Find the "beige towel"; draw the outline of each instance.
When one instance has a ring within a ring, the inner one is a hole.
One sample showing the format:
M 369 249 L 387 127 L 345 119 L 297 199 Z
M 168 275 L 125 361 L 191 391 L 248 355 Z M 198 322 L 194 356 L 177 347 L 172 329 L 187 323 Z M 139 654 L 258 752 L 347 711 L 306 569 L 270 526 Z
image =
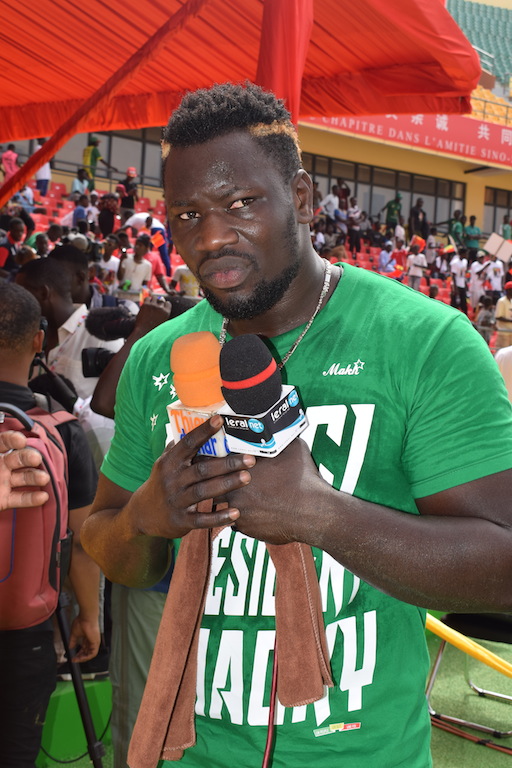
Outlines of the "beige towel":
M 180 760 L 185 749 L 195 744 L 194 708 L 196 696 L 197 654 L 200 628 L 208 586 L 213 540 L 222 529 L 193 530 L 182 539 L 162 618 L 146 686 L 129 748 L 128 761 L 130 768 L 156 768 L 159 759 Z M 332 685 L 317 576 L 310 546 L 298 543 L 266 546 L 276 568 L 276 640 L 279 663 L 277 685 L 279 701 L 285 706 L 298 706 L 316 701 L 324 695 L 324 685 Z M 211 502 L 205 502 L 202 511 L 211 510 Z

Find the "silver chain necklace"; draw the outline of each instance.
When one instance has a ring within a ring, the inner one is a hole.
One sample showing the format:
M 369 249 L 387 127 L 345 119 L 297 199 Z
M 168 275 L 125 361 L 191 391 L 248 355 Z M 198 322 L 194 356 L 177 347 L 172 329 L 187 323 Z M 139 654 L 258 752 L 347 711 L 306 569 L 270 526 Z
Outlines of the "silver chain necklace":
M 278 365 L 281 370 L 288 361 L 299 345 L 310 328 L 321 308 L 330 286 L 332 271 L 332 264 L 324 259 L 324 281 L 317 305 L 312 315 L 306 325 L 284 357 Z M 219 339 L 221 346 L 223 346 L 226 340 L 227 328 L 229 321 L 227 318 L 223 318 Z

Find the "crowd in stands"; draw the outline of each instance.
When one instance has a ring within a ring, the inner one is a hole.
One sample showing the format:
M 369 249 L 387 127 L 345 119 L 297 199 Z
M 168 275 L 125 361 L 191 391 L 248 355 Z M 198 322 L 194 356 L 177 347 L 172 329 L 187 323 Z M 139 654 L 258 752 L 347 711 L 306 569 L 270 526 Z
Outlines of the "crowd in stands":
M 36 179 L 23 187 L 0 212 L 0 276 L 9 280 L 30 260 L 46 257 L 62 244 L 71 244 L 86 255 L 89 261 L 89 281 L 98 295 L 138 302 L 147 295 L 179 292 L 197 299 L 201 297 L 199 285 L 173 248 L 172 237 L 165 220 L 165 204 L 160 200 L 152 209 L 149 199 L 138 197 L 135 167 L 128 168 L 123 183 L 118 185 L 115 193 L 101 193 L 90 189 L 90 169 L 80 167 L 68 193 L 64 184 L 50 183 L 50 187 Z M 348 184 L 339 178 L 327 196 L 322 196 L 316 183 L 314 191 L 315 216 L 311 225 L 312 244 L 319 254 L 332 262 L 345 261 L 384 274 L 439 300 L 461 309 L 478 325 L 479 313 L 484 312 L 483 296 L 490 298 L 493 309 L 505 292 L 505 284 L 512 275 L 504 263 L 481 250 L 482 234 L 475 217 L 456 209 L 449 221 L 429 222 L 422 198 L 418 198 L 407 213 L 402 210 L 402 198 L 399 192 L 373 217 L 361 209 Z M 506 241 L 512 238 L 511 219 L 507 214 L 499 231 Z M 498 315 L 496 329 L 503 324 Z
M 326 197 L 317 194 L 315 216 L 311 227 L 312 245 L 321 256 L 333 262 L 342 261 L 381 273 L 429 296 L 455 307 L 468 315 L 487 342 L 496 350 L 512 343 L 512 313 L 507 296 L 512 286 L 512 266 L 482 249 L 482 234 L 474 215 L 468 217 L 460 210 L 455 210 L 450 220 L 434 223 L 429 221 L 422 198 L 418 198 L 410 210 L 406 219 L 402 211 L 400 192 L 373 217 L 360 209 L 347 184 L 341 178 Z M 506 240 L 512 240 L 512 229 L 510 215 L 505 215 L 499 233 Z

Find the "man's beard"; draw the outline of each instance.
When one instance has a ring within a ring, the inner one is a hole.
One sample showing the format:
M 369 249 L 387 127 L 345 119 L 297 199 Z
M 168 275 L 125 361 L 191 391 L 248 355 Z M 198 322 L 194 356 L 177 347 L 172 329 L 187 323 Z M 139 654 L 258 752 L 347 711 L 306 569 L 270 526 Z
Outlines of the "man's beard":
M 251 295 L 246 297 L 235 296 L 231 299 L 220 299 L 202 285 L 203 294 L 214 310 L 229 320 L 248 320 L 260 316 L 274 307 L 283 297 L 291 284 L 298 274 L 300 265 L 299 246 L 295 220 L 291 216 L 286 229 L 287 246 L 294 260 L 278 275 L 271 280 L 262 279 L 255 287 Z M 256 270 L 260 271 L 257 263 L 252 257 L 246 256 Z
M 222 300 L 203 287 L 203 292 L 206 298 L 216 312 L 231 320 L 251 319 L 263 314 L 274 307 L 283 297 L 291 283 L 297 275 L 299 270 L 299 263 L 297 259 L 272 280 L 263 280 L 257 284 L 252 294 L 247 297 L 235 297 L 231 300 Z

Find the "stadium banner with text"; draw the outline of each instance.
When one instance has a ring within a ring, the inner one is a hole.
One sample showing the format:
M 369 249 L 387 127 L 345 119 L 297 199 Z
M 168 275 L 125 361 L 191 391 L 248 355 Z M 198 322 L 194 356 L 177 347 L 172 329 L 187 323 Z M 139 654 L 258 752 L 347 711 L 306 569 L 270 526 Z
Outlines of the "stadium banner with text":
M 307 126 L 314 126 L 330 131 L 400 146 L 405 146 L 463 159 L 481 165 L 489 165 L 499 167 L 512 167 L 512 127 L 482 121 L 459 115 L 434 115 L 430 114 L 400 115 L 389 114 L 376 116 L 348 116 L 317 118 L 313 117 L 301 119 L 300 124 Z

